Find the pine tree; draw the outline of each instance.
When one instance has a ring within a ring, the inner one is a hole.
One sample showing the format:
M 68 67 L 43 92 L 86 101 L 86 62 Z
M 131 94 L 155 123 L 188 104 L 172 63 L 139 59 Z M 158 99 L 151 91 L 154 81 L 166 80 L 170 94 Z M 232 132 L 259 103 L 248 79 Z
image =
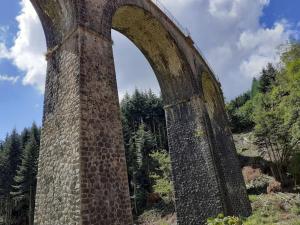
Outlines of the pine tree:
M 14 201 L 17 206 L 14 211 L 15 220 L 15 224 L 24 224 L 33 225 L 34 206 L 36 189 L 36 181 L 38 161 L 39 149 L 39 130 L 35 124 L 33 124 L 30 132 L 29 133 L 29 138 L 25 144 L 25 147 L 22 156 L 22 161 L 20 165 L 14 178 L 14 184 L 11 193 L 10 193 Z M 26 132 L 26 128 L 23 133 Z
M 10 192 L 12 189 L 13 179 L 16 174 L 17 169 L 20 164 L 20 159 L 22 151 L 20 141 L 20 137 L 15 129 L 14 129 L 11 135 L 7 136 L 7 137 L 3 145 L 3 149 L 1 163 L 0 168 L 1 172 L 0 181 L 0 199 L 1 203 L 0 210 L 0 214 L 3 218 L 5 225 L 11 225 L 13 221 L 12 220 L 12 214 L 14 205 L 11 197 Z
M 258 80 L 255 78 L 253 78 L 251 90 L 251 99 L 253 99 L 257 94 L 258 92 L 259 94 L 259 80 Z
M 15 129 L 14 129 L 12 133 L 8 138 L 7 136 L 6 142 L 4 146 L 4 150 L 5 154 L 6 162 L 4 166 L 6 171 L 3 175 L 3 179 L 0 183 L 1 188 L 0 188 L 4 192 L 0 193 L 6 197 L 9 196 L 10 190 L 11 192 L 11 187 L 13 183 L 13 179 L 16 174 L 17 169 L 20 164 L 21 160 L 21 156 L 22 150 L 20 142 L 20 137 Z
M 270 91 L 276 79 L 276 76 L 277 72 L 273 65 L 270 63 L 269 63 L 266 68 L 263 69 L 261 75 L 261 76 L 259 80 L 259 84 L 258 88 L 261 93 L 266 93 Z
M 136 214 L 140 212 L 145 206 L 146 199 L 147 193 L 151 192 L 151 182 L 150 178 L 151 168 L 151 161 L 150 154 L 156 147 L 154 138 L 151 131 L 145 131 L 145 126 L 142 121 L 138 129 L 135 133 L 130 140 L 129 153 L 129 166 L 130 164 L 129 173 L 130 173 L 132 190 L 134 197 L 134 206 Z

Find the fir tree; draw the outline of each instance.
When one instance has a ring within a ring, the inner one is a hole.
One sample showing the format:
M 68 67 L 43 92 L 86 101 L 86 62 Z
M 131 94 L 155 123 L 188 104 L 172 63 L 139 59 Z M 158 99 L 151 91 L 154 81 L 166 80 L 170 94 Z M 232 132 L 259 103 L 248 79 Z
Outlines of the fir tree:
M 30 137 L 26 145 L 22 155 L 22 162 L 19 168 L 15 177 L 14 178 L 14 182 L 13 189 L 11 193 L 13 199 L 19 206 L 15 213 L 17 214 L 16 219 L 18 220 L 17 224 L 21 224 L 25 221 L 29 222 L 25 224 L 33 225 L 34 204 L 36 188 L 36 181 L 38 160 L 39 148 L 39 141 L 38 128 L 34 125 L 33 125 L 30 133 Z
M 276 76 L 277 72 L 273 65 L 270 63 L 269 63 L 266 68 L 263 69 L 261 73 L 261 76 L 259 80 L 259 84 L 258 88 L 261 93 L 266 93 L 270 91 L 276 79 Z

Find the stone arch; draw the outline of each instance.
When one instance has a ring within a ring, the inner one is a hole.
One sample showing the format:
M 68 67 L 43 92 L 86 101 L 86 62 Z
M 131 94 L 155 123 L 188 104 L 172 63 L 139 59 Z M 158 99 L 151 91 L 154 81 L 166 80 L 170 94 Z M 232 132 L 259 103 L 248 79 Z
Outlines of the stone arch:
M 190 96 L 193 95 L 196 90 L 193 86 L 192 73 L 190 66 L 180 48 L 176 45 L 176 41 L 166 30 L 159 21 L 150 14 L 150 12 L 146 11 L 142 8 L 136 6 L 124 5 L 116 10 L 112 22 L 112 29 L 117 30 L 132 41 L 141 51 L 147 59 L 154 71 L 159 82 L 162 92 L 164 100 L 166 103 L 174 101 L 176 99 L 185 99 Z M 141 31 L 143 27 L 145 27 L 143 31 Z
M 158 79 L 164 97 L 168 135 L 175 189 L 178 224 L 204 224 L 207 217 L 221 213 L 248 215 L 250 211 L 243 181 L 232 176 L 237 174 L 241 177 L 230 134 L 224 135 L 223 120 L 213 113 L 216 108 L 224 115 L 224 109 L 220 87 L 208 65 L 194 46 L 191 38 L 187 36 L 151 0 L 87 0 L 83 1 L 59 0 L 31 0 L 41 19 L 47 40 L 48 52 L 47 56 L 48 62 L 41 148 L 39 166 L 35 223 L 39 225 L 63 225 L 67 224 L 82 225 L 132 225 L 132 220 L 125 159 L 116 80 L 112 49 L 111 29 L 116 29 L 127 37 L 139 48 L 149 61 Z M 234 167 L 219 166 L 225 165 L 227 158 L 221 157 L 223 153 L 230 155 Z M 226 144 L 226 153 L 219 147 L 218 143 Z M 237 198 L 228 198 L 228 193 L 236 193 Z M 211 92 L 208 87 L 212 84 L 215 89 Z M 216 124 L 219 125 L 220 132 L 216 132 Z M 203 77 L 209 77 L 209 84 Z M 220 134 L 223 141 L 218 142 Z M 219 100 L 215 101 L 216 92 Z M 205 104 L 205 101 L 214 104 Z M 239 209 L 234 211 L 233 206 Z

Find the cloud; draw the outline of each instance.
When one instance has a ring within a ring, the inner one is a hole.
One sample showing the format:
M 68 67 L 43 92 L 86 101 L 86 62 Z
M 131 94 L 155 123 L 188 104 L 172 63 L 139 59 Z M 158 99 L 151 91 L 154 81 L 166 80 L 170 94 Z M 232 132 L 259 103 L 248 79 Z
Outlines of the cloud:
M 183 28 L 188 27 L 192 37 L 220 79 L 226 98 L 230 99 L 240 94 L 250 88 L 253 77 L 257 77 L 262 68 L 269 62 L 276 63 L 279 58 L 277 51 L 277 47 L 282 44 L 287 42 L 290 38 L 296 34 L 287 21 L 276 21 L 272 27 L 265 27 L 260 23 L 260 19 L 263 14 L 263 9 L 270 4 L 270 0 L 183 0 L 160 0 L 176 17 L 181 23 Z M 153 74 L 148 75 L 150 73 L 143 64 L 137 63 L 137 56 L 132 49 L 124 48 L 126 41 L 115 35 L 114 39 L 116 46 L 114 49 L 116 57 L 117 71 L 122 71 L 122 76 L 126 76 L 128 79 L 118 80 L 122 89 L 124 83 L 132 88 L 133 84 L 135 84 L 147 74 L 147 82 L 141 85 L 143 87 L 147 85 L 159 90 L 157 82 Z M 145 73 L 141 74 L 134 71 L 142 71 L 144 67 Z M 127 65 L 135 65 L 134 68 Z
M 263 14 L 263 9 L 270 4 L 270 0 L 160 0 L 166 8 L 174 14 L 184 27 L 188 27 L 193 38 L 220 78 L 225 95 L 229 99 L 250 88 L 252 78 L 258 75 L 263 66 L 268 62 L 276 62 L 278 58 L 277 49 L 278 45 L 287 42 L 292 35 L 297 37 L 298 33 L 294 31 L 287 21 L 276 21 L 272 27 L 264 27 L 260 22 L 260 18 Z M 32 85 L 42 92 L 44 88 L 46 65 L 44 54 L 46 49 L 43 31 L 36 13 L 28 0 L 21 0 L 22 9 L 17 19 L 19 26 L 19 30 L 13 46 L 8 50 L 5 45 L 0 44 L 0 58 L 9 57 L 19 69 L 25 72 L 23 80 L 23 85 Z M 113 32 L 115 61 L 119 90 L 121 96 L 127 91 L 131 92 L 136 87 L 143 89 L 151 88 L 159 92 L 159 86 L 150 66 L 136 47 L 127 39 L 117 32 Z
M 20 77 L 19 76 L 15 76 L 1 75 L 0 73 L 0 82 L 9 82 L 13 84 L 17 83 L 17 81 L 18 81 Z
M 6 34 L 8 30 L 8 27 L 0 27 L 0 59 L 10 59 L 13 63 L 19 70 L 24 72 L 25 74 L 22 79 L 22 83 L 25 85 L 31 85 L 38 89 L 42 94 L 44 91 L 46 67 L 46 63 L 45 59 L 44 52 L 46 52 L 46 44 L 41 24 L 37 15 L 31 4 L 29 0 L 21 0 L 21 12 L 16 18 L 18 25 L 19 30 L 16 36 L 12 47 L 8 48 L 5 43 L 6 39 Z M 7 76 L 3 76 L 3 80 L 8 78 Z
M 277 62 L 279 61 L 278 47 L 286 41 L 288 40 L 291 35 L 291 31 L 287 30 L 283 21 L 282 23 L 278 23 L 271 29 L 259 29 L 254 32 L 250 32 L 246 31 L 241 34 L 238 44 L 238 49 L 242 52 L 250 52 L 249 56 L 242 61 L 240 67 L 240 72 L 249 77 L 257 77 L 264 66 L 269 62 Z
M 176 12 L 179 21 L 183 22 L 183 27 L 188 27 L 194 40 L 198 45 L 220 79 L 225 96 L 230 99 L 250 88 L 253 77 L 257 77 L 262 68 L 269 62 L 276 63 L 278 60 L 277 47 L 286 42 L 297 33 L 287 21 L 276 21 L 272 27 L 265 27 L 260 21 L 264 8 L 271 4 L 269 0 L 194 0 L 186 3 L 182 9 Z M 169 0 L 165 0 L 165 4 L 171 5 L 173 1 Z
M 29 0 L 22 0 L 21 3 L 22 10 L 16 19 L 17 19 L 19 31 L 16 37 L 14 44 L 10 50 L 10 57 L 13 61 L 13 62 L 20 70 L 25 72 L 25 76 L 23 79 L 23 85 L 31 85 L 35 87 L 40 91 L 43 92 L 44 88 L 46 68 L 46 63 L 44 54 L 46 51 L 46 44 L 43 32 L 43 30 L 38 17 Z

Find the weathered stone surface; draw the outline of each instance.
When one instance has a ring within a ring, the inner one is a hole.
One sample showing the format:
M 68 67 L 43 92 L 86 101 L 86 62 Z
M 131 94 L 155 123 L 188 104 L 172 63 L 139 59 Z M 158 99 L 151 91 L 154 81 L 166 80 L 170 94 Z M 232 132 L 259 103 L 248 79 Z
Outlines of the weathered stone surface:
M 193 45 L 190 38 L 185 36 L 161 10 L 149 0 L 85 0 L 81 1 L 61 0 L 31 0 L 41 19 L 45 32 L 48 48 L 48 62 L 41 149 L 39 168 L 35 225 L 132 225 L 132 220 L 127 177 L 116 80 L 112 50 L 111 29 L 115 29 L 129 38 L 143 53 L 151 65 L 158 79 L 164 99 L 175 189 L 178 225 L 196 224 L 204 224 L 206 218 L 221 213 L 247 216 L 251 211 L 235 150 L 224 109 L 224 102 L 220 87 L 213 74 Z

